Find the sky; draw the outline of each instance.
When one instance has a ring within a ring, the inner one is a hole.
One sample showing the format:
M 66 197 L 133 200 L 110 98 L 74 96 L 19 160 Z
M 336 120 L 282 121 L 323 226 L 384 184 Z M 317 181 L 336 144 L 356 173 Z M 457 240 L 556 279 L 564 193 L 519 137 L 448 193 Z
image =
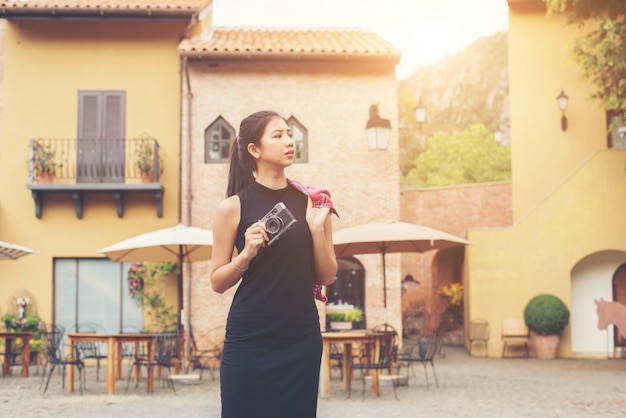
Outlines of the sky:
M 508 30 L 508 8 L 506 0 L 213 0 L 213 22 L 214 26 L 281 28 L 354 28 L 371 30 L 402 51 L 402 59 L 396 70 L 397 78 L 405 79 L 417 69 L 434 63 L 445 56 L 459 52 L 479 38 Z

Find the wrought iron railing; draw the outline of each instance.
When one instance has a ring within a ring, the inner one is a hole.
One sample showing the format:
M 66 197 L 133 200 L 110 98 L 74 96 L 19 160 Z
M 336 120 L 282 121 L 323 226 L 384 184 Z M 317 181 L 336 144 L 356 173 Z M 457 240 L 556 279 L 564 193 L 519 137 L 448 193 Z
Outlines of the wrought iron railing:
M 157 182 L 163 170 L 162 159 L 159 154 L 159 145 L 157 140 L 149 137 L 138 138 L 104 139 L 31 139 L 29 147 L 29 183 L 43 183 L 50 182 L 50 176 L 65 183 L 133 183 L 141 179 L 145 182 Z

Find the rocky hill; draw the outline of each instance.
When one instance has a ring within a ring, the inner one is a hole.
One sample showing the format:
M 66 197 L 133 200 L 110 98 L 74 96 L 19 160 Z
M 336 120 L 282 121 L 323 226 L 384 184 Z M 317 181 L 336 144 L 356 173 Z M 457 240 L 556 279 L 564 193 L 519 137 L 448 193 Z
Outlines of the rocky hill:
M 476 123 L 482 123 L 492 130 L 500 127 L 505 129 L 508 125 L 508 82 L 507 33 L 499 33 L 488 37 L 481 38 L 459 53 L 447 57 L 430 66 L 421 68 L 405 80 L 399 80 L 400 114 L 403 119 L 414 118 L 412 109 L 406 109 L 421 100 L 428 109 L 428 116 L 426 126 L 430 132 L 442 130 L 448 132 L 460 130 Z M 401 126 L 413 125 L 414 120 L 401 120 Z
M 406 79 L 398 82 L 399 117 L 401 154 L 399 163 L 402 176 L 406 176 L 415 166 L 415 161 L 425 150 L 427 139 L 437 132 L 445 132 L 449 134 L 465 130 L 475 124 L 482 124 L 492 131 L 499 129 L 502 133 L 501 145 L 510 145 L 509 123 L 508 62 L 507 33 L 498 33 L 491 36 L 478 39 L 462 51 L 440 60 L 433 65 L 421 68 Z M 427 119 L 423 126 L 417 126 L 414 109 L 420 101 L 427 107 Z

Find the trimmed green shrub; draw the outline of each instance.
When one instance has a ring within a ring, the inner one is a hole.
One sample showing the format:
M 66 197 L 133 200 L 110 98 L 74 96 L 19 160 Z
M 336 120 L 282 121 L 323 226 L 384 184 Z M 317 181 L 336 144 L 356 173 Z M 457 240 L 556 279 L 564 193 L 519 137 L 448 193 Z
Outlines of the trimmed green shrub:
M 537 334 L 544 335 L 549 335 L 560 334 L 569 323 L 570 314 L 569 310 L 562 300 L 555 296 L 550 294 L 539 294 L 531 299 L 526 306 L 524 310 L 524 320 L 529 329 Z

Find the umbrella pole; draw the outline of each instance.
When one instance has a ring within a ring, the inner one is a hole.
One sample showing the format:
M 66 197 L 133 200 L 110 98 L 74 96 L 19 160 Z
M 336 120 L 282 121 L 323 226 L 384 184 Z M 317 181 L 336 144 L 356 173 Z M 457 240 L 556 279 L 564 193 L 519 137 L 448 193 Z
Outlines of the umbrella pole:
M 183 342 L 184 346 L 182 351 L 183 357 L 187 354 L 186 348 L 189 339 L 188 332 L 189 327 L 182 326 L 184 322 L 183 315 L 183 263 L 184 259 L 183 250 L 183 246 L 179 244 L 179 276 L 177 281 L 178 293 L 179 328 L 180 334 L 184 338 Z M 182 369 L 186 371 L 185 363 L 181 357 L 180 361 Z
M 178 288 L 178 302 L 179 318 L 179 322 L 182 326 L 183 320 L 182 314 L 183 304 L 183 282 L 182 284 L 183 276 L 183 264 L 184 258 L 182 245 L 179 245 L 179 271 L 178 284 L 177 282 Z
M 383 292 L 384 314 L 384 323 L 387 324 L 387 302 L 386 281 L 386 271 L 385 252 L 384 248 L 383 246 L 382 256 L 382 260 L 383 280 Z

